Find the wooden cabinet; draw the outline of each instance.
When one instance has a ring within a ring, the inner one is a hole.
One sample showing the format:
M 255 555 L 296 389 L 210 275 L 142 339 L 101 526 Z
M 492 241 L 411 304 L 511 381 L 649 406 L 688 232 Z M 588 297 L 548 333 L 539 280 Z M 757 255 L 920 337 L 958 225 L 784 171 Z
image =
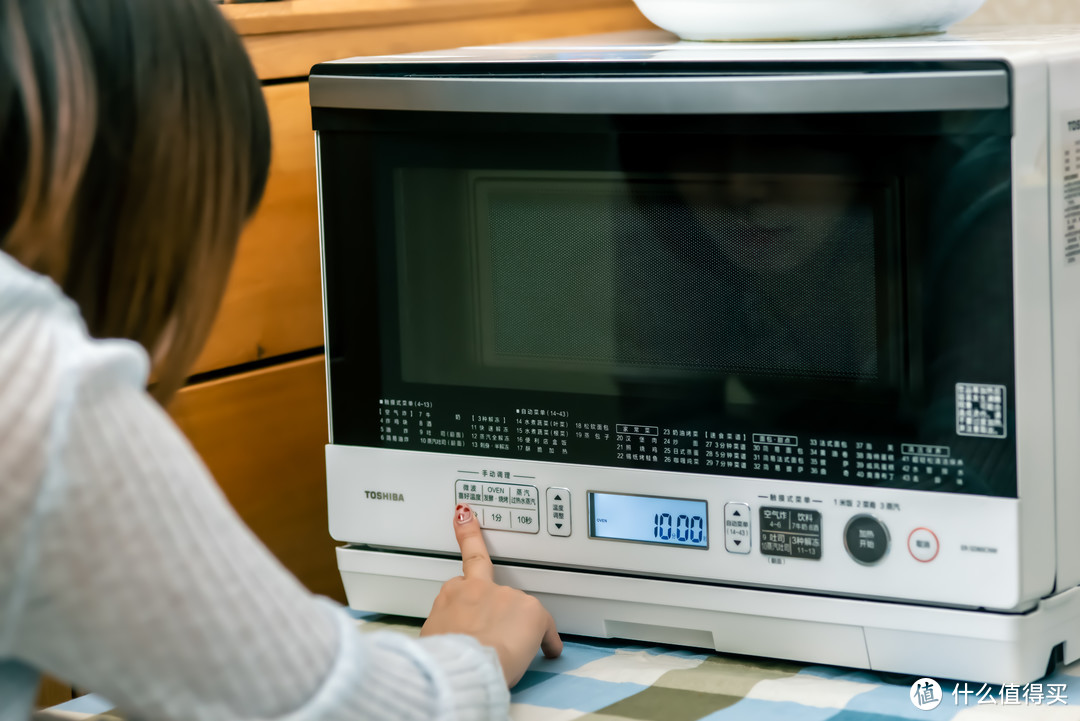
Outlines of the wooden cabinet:
M 330 59 L 361 55 L 378 55 L 448 48 L 469 45 L 510 42 L 653 27 L 636 8 L 632 0 L 287 0 L 283 2 L 242 4 L 224 7 L 224 11 L 244 37 L 260 78 L 306 77 L 314 64 Z
M 194 385 L 182 390 L 169 411 L 201 455 L 228 498 L 247 523 L 278 558 L 314 592 L 344 600 L 334 552 L 336 544 L 328 534 L 324 450 L 327 439 L 327 414 L 324 357 L 320 355 Z
M 199 373 L 235 366 L 321 346 L 323 342 L 322 310 L 314 140 L 306 82 L 267 86 L 264 90 L 272 124 L 272 161 L 263 202 L 242 235 L 221 310 L 207 344 L 193 371 Z
M 42 678 L 38 691 L 35 705 L 38 709 L 53 706 L 73 699 L 73 689 L 68 685 L 46 676 Z

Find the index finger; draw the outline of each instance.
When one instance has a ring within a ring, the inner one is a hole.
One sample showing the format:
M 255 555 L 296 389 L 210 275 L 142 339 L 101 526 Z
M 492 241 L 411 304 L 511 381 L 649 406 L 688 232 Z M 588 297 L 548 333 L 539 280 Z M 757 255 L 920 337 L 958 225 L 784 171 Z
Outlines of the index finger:
M 493 566 L 481 532 L 480 525 L 473 512 L 469 506 L 463 504 L 457 506 L 455 510 L 455 533 L 462 555 L 463 574 L 466 579 L 477 579 L 493 581 Z
M 546 658 L 555 658 L 561 655 L 563 648 L 563 642 L 557 630 L 556 624 L 550 613 L 545 610 L 546 616 L 546 626 L 543 637 L 541 641 L 541 648 Z

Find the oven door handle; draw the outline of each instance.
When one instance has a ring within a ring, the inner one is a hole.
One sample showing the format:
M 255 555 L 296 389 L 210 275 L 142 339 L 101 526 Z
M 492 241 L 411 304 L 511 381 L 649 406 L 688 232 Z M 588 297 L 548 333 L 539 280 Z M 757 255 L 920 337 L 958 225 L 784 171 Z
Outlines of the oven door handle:
M 1006 70 L 984 70 L 880 73 L 852 72 L 808 74 L 612 77 L 347 76 L 311 75 L 309 86 L 312 107 L 347 109 L 588 115 L 595 114 L 710 114 L 717 115 L 829 113 L 870 113 L 1001 109 L 1009 106 L 1010 85 Z

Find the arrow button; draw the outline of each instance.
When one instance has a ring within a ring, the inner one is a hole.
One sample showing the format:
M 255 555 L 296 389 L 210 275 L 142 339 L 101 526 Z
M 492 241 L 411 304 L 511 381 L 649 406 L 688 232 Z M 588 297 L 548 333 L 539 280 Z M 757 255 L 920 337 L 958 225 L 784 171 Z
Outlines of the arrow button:
M 568 488 L 554 487 L 546 489 L 546 500 L 547 530 L 550 536 L 566 537 L 571 535 L 571 514 L 572 496 Z
M 749 504 L 740 502 L 729 502 L 724 504 L 724 526 L 725 548 L 729 553 L 738 554 L 749 554 L 751 550 L 753 534 L 752 522 L 753 522 Z

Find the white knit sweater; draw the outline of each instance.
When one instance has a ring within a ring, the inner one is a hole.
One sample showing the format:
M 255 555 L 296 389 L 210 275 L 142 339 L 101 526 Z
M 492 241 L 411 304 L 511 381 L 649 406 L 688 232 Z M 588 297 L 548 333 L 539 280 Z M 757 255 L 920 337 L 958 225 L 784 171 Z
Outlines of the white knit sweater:
M 104 696 L 133 716 L 168 721 L 271 719 L 490 719 L 507 717 L 508 695 L 495 652 L 464 636 L 431 637 L 417 641 L 389 633 L 359 634 L 345 611 L 308 593 L 241 523 L 182 434 L 143 390 L 149 362 L 137 343 L 89 339 L 76 307 L 53 284 L 0 253 L 0 721 L 28 718 L 39 670 Z

